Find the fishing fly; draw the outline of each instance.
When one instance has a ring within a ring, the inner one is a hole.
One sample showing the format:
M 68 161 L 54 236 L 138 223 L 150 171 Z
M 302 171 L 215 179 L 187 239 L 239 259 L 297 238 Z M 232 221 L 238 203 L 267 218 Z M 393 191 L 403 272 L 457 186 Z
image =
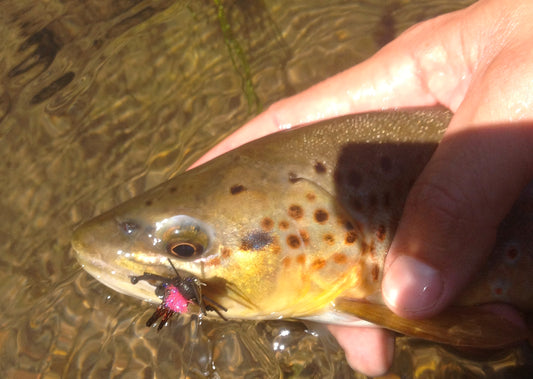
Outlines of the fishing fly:
M 140 280 L 151 281 L 158 281 L 161 283 L 156 286 L 155 292 L 157 296 L 161 298 L 162 302 L 145 324 L 149 327 L 162 317 L 157 329 L 160 330 L 174 314 L 187 313 L 189 305 L 192 303 L 200 307 L 202 314 L 206 315 L 210 311 L 216 312 L 223 320 L 228 321 L 222 314 L 221 310 L 227 313 L 227 309 L 208 297 L 202 294 L 201 287 L 206 285 L 194 276 L 190 276 L 182 278 L 170 259 L 168 260 L 175 273 L 174 278 L 169 278 L 159 275 L 145 272 L 142 276 L 130 276 L 131 284 L 137 284 Z

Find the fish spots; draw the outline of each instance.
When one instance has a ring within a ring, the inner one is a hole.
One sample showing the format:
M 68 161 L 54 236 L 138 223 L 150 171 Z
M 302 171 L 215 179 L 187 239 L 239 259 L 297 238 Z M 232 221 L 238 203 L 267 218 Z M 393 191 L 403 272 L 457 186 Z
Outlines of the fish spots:
M 169 188 L 169 193 L 175 193 L 177 191 L 177 187 L 173 186 Z
M 313 270 L 319 270 L 325 267 L 326 263 L 325 259 L 321 258 L 315 258 L 312 262 L 310 268 Z
M 296 258 L 296 262 L 301 265 L 305 265 L 306 261 L 306 257 L 305 254 L 299 254 Z
M 289 268 L 291 264 L 291 258 L 289 257 L 284 257 L 282 260 L 282 264 L 284 268 Z
M 376 264 L 375 263 L 372 267 L 371 272 L 372 280 L 375 282 L 377 282 L 379 278 L 379 276 L 380 270 L 378 265 Z
M 315 221 L 321 224 L 324 224 L 329 218 L 329 214 L 326 210 L 322 209 L 317 209 L 314 213 L 314 217 Z
M 307 193 L 306 196 L 307 200 L 311 201 L 311 202 L 315 200 L 316 199 L 316 195 L 313 193 Z
M 329 233 L 328 233 L 323 236 L 323 238 L 324 242 L 329 245 L 333 245 L 335 241 L 335 239 L 333 235 Z
M 302 207 L 298 205 L 291 205 L 288 210 L 288 213 L 289 217 L 290 217 L 297 220 L 302 218 L 304 213 Z
M 519 259 L 520 253 L 519 249 L 515 246 L 508 246 L 506 250 L 505 251 L 505 261 L 510 264 L 514 264 Z
M 236 184 L 232 186 L 231 185 L 230 192 L 232 195 L 236 195 L 244 191 L 246 191 L 246 187 L 240 184 Z
M 509 282 L 505 280 L 499 279 L 490 284 L 490 288 L 491 286 L 491 291 L 495 297 L 504 297 L 507 293 L 509 289 Z
M 355 243 L 357 239 L 357 234 L 354 232 L 356 231 L 350 230 L 352 231 L 348 231 L 345 235 L 345 239 L 344 240 L 346 245 L 351 245 Z
M 386 229 L 384 225 L 379 225 L 376 230 L 375 234 L 377 239 L 382 242 L 385 239 L 386 235 Z
M 284 220 L 282 221 L 280 221 L 278 225 L 280 230 L 287 230 L 289 227 L 289 222 Z
M 308 246 L 309 244 L 310 238 L 308 232 L 304 230 L 299 230 L 299 233 L 302 240 L 305 246 Z
M 347 262 L 347 256 L 343 253 L 334 253 L 332 257 L 333 261 L 337 264 L 346 264 Z
M 225 259 L 229 258 L 231 255 L 231 249 L 224 247 L 221 251 L 221 257 Z
M 327 170 L 325 165 L 324 164 L 324 163 L 316 161 L 314 165 L 314 169 L 317 174 L 322 174 L 326 173 Z
M 301 180 L 301 178 L 296 175 L 297 174 L 293 172 L 289 172 L 288 177 L 289 182 L 294 184 Z
M 220 258 L 218 257 L 214 257 L 214 258 L 207 261 L 206 264 L 209 266 L 219 266 L 221 262 Z
M 291 234 L 292 235 L 288 235 L 286 241 L 288 246 L 293 249 L 297 249 L 300 247 L 301 243 L 299 238 L 297 235 Z
M 265 231 L 271 231 L 274 225 L 274 221 L 270 218 L 268 217 L 266 217 L 261 220 L 261 228 Z
M 249 251 L 260 250 L 273 242 L 273 238 L 269 233 L 262 231 L 253 231 L 242 238 L 240 248 L 245 251 Z
M 147 206 L 151 206 L 153 204 L 153 200 L 151 199 L 149 199 L 145 201 L 145 205 Z

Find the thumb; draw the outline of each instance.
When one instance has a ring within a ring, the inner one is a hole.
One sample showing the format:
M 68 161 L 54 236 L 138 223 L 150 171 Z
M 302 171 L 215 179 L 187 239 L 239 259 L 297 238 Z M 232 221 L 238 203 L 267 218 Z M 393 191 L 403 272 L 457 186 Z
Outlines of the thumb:
M 493 246 L 498 226 L 533 175 L 533 124 L 517 123 L 482 126 L 456 127 L 450 126 L 434 155 L 412 188 L 407 200 L 403 215 L 386 260 L 382 288 L 385 301 L 394 312 L 404 317 L 419 318 L 434 315 L 447 306 L 464 287 L 481 266 Z

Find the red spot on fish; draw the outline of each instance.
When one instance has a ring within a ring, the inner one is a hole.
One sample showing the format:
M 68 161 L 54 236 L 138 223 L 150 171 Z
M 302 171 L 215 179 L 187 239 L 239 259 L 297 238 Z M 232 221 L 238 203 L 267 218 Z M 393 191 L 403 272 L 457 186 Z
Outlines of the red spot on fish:
M 301 265 L 304 265 L 306 261 L 306 257 L 305 254 L 299 254 L 296 258 L 297 263 Z
M 323 268 L 326 265 L 326 261 L 322 258 L 316 258 L 311 264 L 311 269 L 314 270 L 319 270 Z
M 511 247 L 507 249 L 505 255 L 508 261 L 512 263 L 514 263 L 517 259 L 519 255 L 519 252 L 517 248 L 515 247 Z
M 282 260 L 282 264 L 284 268 L 288 268 L 290 266 L 291 262 L 291 261 L 290 257 L 284 257 Z
M 214 258 L 207 261 L 207 265 L 210 266 L 216 266 L 220 265 L 221 262 L 219 257 L 214 257 Z
M 316 199 L 316 195 L 312 193 L 308 193 L 307 192 L 306 197 L 309 201 L 314 201 Z

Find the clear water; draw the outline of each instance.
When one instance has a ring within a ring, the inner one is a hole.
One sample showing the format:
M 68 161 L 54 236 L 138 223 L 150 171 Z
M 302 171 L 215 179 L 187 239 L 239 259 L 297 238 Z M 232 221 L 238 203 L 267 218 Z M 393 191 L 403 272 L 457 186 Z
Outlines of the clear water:
M 181 318 L 159 333 L 143 326 L 154 308 L 109 290 L 82 271 L 73 256 L 69 243 L 71 230 L 78 223 L 182 171 L 210 147 L 273 101 L 301 90 L 364 59 L 412 23 L 467 5 L 470 1 L 302 1 L 224 1 L 220 6 L 218 1 L 51 1 L 5 0 L 0 13 L 0 156 L 0 259 L 2 266 L 0 273 L 0 373 L 2 377 L 33 378 L 85 377 L 296 378 L 356 377 L 345 362 L 342 351 L 323 327 L 287 321 L 229 323 Z M 391 377 L 426 378 L 461 374 L 476 377 L 506 377 L 509 373 L 524 376 L 533 364 L 532 352 L 527 347 L 481 357 L 452 351 L 420 341 L 399 337 L 397 355 Z

